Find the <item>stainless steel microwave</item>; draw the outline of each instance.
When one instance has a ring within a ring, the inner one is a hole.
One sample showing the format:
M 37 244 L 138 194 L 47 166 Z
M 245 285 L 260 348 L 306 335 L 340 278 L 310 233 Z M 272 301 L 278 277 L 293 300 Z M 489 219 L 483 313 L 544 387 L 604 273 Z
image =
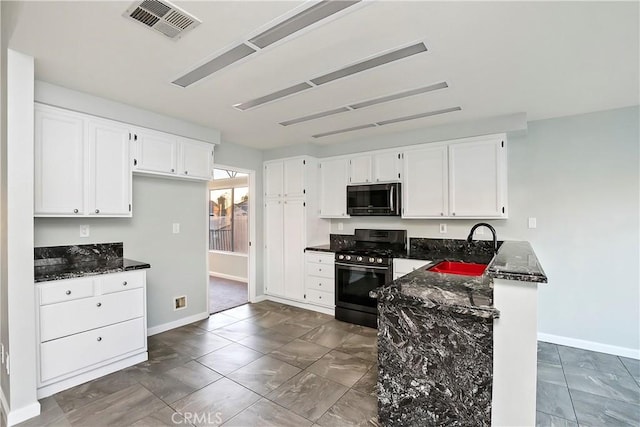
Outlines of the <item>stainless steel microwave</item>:
M 347 214 L 353 216 L 400 216 L 401 210 L 401 183 L 388 183 L 386 184 L 356 185 L 351 185 L 347 186 Z

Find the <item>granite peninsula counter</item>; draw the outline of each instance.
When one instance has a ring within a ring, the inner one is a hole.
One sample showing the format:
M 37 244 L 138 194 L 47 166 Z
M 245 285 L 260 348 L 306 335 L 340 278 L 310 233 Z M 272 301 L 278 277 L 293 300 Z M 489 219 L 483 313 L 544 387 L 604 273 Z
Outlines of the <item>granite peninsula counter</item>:
M 378 382 L 379 420 L 385 426 L 464 425 L 533 425 L 535 421 L 535 407 L 537 283 L 545 283 L 547 279 L 529 243 L 504 241 L 494 257 L 493 250 L 485 241 L 468 244 L 463 240 L 411 239 L 409 251 L 411 258 L 432 260 L 430 264 L 396 280 L 389 285 L 372 292 L 372 296 L 378 299 L 378 325 L 379 373 Z M 428 268 L 443 260 L 450 260 L 488 264 L 483 276 L 475 277 L 429 272 Z

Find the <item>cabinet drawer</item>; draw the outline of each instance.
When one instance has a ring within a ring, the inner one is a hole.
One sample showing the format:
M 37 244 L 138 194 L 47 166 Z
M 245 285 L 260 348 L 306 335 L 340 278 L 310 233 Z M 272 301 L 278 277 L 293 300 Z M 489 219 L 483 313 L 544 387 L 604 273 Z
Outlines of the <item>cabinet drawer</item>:
M 318 252 L 308 251 L 306 254 L 306 261 L 321 264 L 325 264 L 334 265 L 335 255 L 336 254 L 332 253 Z
M 58 281 L 47 284 L 39 285 L 40 295 L 40 305 L 44 305 L 90 297 L 94 295 L 94 290 L 95 278 L 84 278 L 82 279 L 74 279 Z
M 45 382 L 55 378 L 137 350 L 143 351 L 146 347 L 146 334 L 143 317 L 132 320 L 89 331 L 40 344 L 41 363 L 40 368 L 40 381 Z
M 326 292 L 334 292 L 335 286 L 334 279 L 330 278 L 321 277 L 315 276 L 307 276 L 306 281 L 306 285 L 307 289 L 313 289 Z
M 110 274 L 102 276 L 101 287 L 102 294 L 124 291 L 135 288 L 142 288 L 144 284 L 144 271 L 132 271 L 130 272 L 126 272 Z
M 306 298 L 307 302 L 315 304 L 330 307 L 335 307 L 334 300 L 334 292 L 327 292 L 310 289 L 308 289 L 306 294 Z
M 144 294 L 143 289 L 133 289 L 125 292 L 109 294 L 43 306 L 40 310 L 40 343 L 77 333 L 144 316 Z
M 307 265 L 307 275 L 322 277 L 332 279 L 335 277 L 334 264 L 329 265 L 325 264 L 319 264 L 308 262 Z

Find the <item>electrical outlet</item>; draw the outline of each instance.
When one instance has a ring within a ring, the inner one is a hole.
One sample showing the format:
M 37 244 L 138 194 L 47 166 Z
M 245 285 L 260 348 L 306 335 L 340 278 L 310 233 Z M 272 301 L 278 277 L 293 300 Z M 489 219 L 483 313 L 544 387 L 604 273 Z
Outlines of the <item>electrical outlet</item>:
M 7 375 L 10 375 L 10 356 L 7 352 L 6 357 L 6 362 L 5 367 Z
M 535 217 L 529 217 L 528 220 L 528 228 L 531 229 L 535 229 L 537 226 L 537 221 Z
M 486 234 L 485 233 L 484 227 L 479 227 L 481 228 L 476 229 L 475 234 L 480 235 Z
M 79 236 L 83 238 L 89 237 L 90 235 L 90 227 L 88 224 L 84 224 L 79 226 Z
M 180 223 L 173 223 L 172 228 L 173 234 L 179 234 L 180 232 Z
M 441 234 L 446 234 L 447 232 L 447 224 L 440 224 L 439 226 L 439 230 Z
M 344 229 L 344 224 L 341 222 L 339 222 L 338 225 L 338 230 L 341 231 Z
M 0 359 L 2 364 L 6 363 L 5 362 L 5 355 L 4 344 L 1 344 L 0 342 Z
M 179 297 L 175 297 L 173 307 L 174 307 L 174 311 L 186 308 L 187 304 L 187 297 L 185 296 L 181 296 Z

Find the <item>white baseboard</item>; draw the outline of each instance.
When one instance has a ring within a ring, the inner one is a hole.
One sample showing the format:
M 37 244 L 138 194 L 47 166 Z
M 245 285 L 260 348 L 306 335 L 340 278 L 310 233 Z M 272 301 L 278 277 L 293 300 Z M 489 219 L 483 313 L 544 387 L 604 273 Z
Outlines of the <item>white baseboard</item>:
M 2 406 L 2 411 L 6 418 L 6 425 L 9 427 L 16 425 L 31 418 L 38 416 L 41 411 L 40 403 L 36 401 L 24 407 L 14 410 L 10 410 L 6 397 L 3 390 L 0 390 L 0 403 Z
M 209 270 L 209 275 L 212 276 L 221 278 L 231 280 L 242 282 L 246 282 L 249 280 L 245 277 L 242 277 L 228 274 L 210 271 Z
M 210 314 L 207 310 L 206 312 L 204 312 L 189 316 L 170 322 L 155 326 L 147 329 L 147 336 L 151 336 L 157 334 L 182 326 L 201 320 L 208 318 Z
M 538 340 L 540 341 L 588 350 L 636 359 L 640 359 L 640 350 L 629 348 L 616 346 L 589 341 L 555 335 L 542 333 L 538 333 Z
M 267 298 L 264 294 L 262 295 L 257 296 L 251 301 L 249 302 L 253 303 L 256 303 L 267 300 Z
M 311 304 L 305 303 L 300 302 L 270 295 L 261 295 L 264 300 L 268 300 L 305 309 L 322 313 L 334 316 L 336 311 L 332 308 L 324 307 Z

